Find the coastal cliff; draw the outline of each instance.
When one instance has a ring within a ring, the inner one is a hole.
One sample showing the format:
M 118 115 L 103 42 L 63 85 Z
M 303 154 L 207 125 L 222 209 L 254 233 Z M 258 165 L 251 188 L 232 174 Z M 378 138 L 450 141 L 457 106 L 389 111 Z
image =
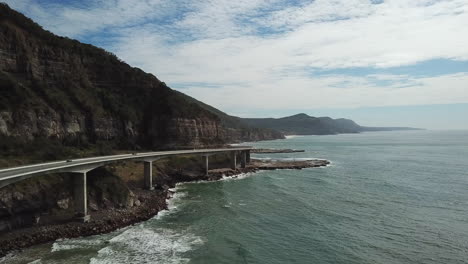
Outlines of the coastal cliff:
M 282 134 L 265 129 L 255 129 L 248 125 L 232 127 L 225 119 L 233 118 L 216 109 L 203 107 L 201 102 L 169 88 L 166 84 L 152 75 L 130 66 L 109 52 L 97 47 L 52 34 L 21 14 L 11 9 L 5 4 L 0 4 L 0 134 L 24 141 L 29 141 L 41 138 L 58 140 L 67 145 L 95 144 L 100 141 L 111 142 L 114 147 L 122 149 L 162 149 L 182 147 L 201 147 L 240 141 L 283 138 Z

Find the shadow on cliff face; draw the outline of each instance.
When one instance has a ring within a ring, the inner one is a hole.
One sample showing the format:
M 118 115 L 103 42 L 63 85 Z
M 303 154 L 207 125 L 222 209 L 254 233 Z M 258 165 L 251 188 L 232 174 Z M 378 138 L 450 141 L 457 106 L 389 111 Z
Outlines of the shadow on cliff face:
M 54 175 L 45 175 L 25 180 L 0 189 L 0 232 L 6 231 L 19 228 L 45 224 L 66 222 L 72 220 L 75 213 L 73 194 L 73 174 L 56 174 Z M 116 175 L 104 168 L 99 168 L 88 173 L 88 199 L 89 209 L 93 211 L 110 208 L 120 208 L 128 206 L 132 201 L 132 193 L 125 183 Z
M 58 211 L 61 214 L 70 214 L 72 209 L 70 205 L 72 194 L 71 192 L 72 188 L 71 182 L 66 176 L 58 175 L 46 175 L 34 178 L 16 183 L 0 189 L 0 231 L 4 231 L 15 228 L 34 225 L 40 223 L 41 217 L 52 214 Z

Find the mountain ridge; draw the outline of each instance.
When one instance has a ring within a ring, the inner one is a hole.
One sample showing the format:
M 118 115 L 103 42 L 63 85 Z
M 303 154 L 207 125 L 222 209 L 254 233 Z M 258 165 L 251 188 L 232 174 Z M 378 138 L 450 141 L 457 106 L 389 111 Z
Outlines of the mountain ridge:
M 255 125 L 261 128 L 267 128 L 279 131 L 286 135 L 328 135 L 332 134 L 355 133 L 374 131 L 412 130 L 420 130 L 416 128 L 404 127 L 368 127 L 359 125 L 351 119 L 341 118 L 334 119 L 329 117 L 316 117 L 310 116 L 304 113 L 300 113 L 291 116 L 276 118 L 242 118 L 242 121 L 248 124 Z

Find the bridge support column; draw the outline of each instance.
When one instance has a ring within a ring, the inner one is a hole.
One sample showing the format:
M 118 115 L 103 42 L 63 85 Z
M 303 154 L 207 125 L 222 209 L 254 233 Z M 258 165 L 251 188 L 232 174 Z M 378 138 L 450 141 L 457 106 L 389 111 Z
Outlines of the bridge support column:
M 87 206 L 87 172 L 83 172 L 81 173 L 77 173 L 73 176 L 74 178 L 74 199 L 75 203 L 76 217 L 81 221 L 85 222 L 89 222 L 90 220 L 90 215 L 88 215 Z
M 247 155 L 246 151 L 242 151 L 241 154 L 241 168 L 246 168 L 246 165 Z
M 152 161 L 144 161 L 144 184 L 146 189 L 150 190 L 154 190 L 152 179 Z
M 204 161 L 205 175 L 208 176 L 209 172 L 209 157 L 208 155 L 204 155 L 206 156 L 202 156 L 204 157 Z
M 237 153 L 238 152 L 235 151 L 231 152 L 231 169 L 235 170 L 237 166 L 237 160 L 236 162 L 237 157 Z
M 246 161 L 248 165 L 250 162 L 250 150 L 247 150 L 246 153 Z

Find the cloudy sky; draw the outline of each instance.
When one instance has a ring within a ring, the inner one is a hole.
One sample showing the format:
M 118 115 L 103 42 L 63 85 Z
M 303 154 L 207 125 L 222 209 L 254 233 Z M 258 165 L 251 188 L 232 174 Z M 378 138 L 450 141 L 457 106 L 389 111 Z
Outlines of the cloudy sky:
M 302 112 L 317 116 L 348 117 L 364 125 L 468 129 L 468 0 L 235 0 L 81 0 L 6 0 L 10 6 L 30 17 L 50 31 L 102 47 L 113 52 L 128 63 L 152 73 L 172 87 L 231 114 L 246 117 L 278 117 Z

